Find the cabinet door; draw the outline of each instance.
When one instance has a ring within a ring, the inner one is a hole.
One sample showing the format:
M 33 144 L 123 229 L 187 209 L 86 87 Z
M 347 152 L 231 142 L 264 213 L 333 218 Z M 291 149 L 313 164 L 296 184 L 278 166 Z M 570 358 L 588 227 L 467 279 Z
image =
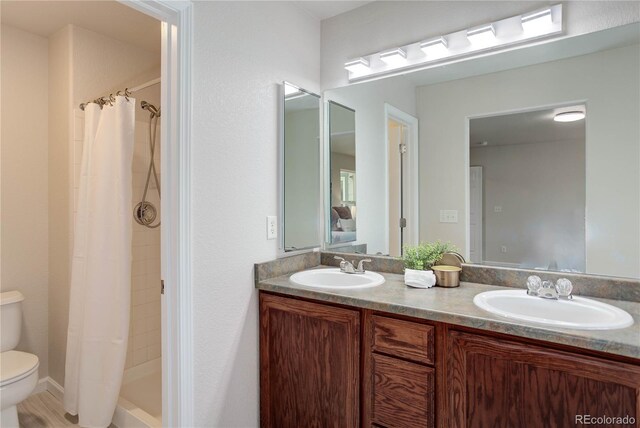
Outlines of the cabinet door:
M 449 356 L 447 366 L 448 406 L 451 427 L 486 427 L 491 428 L 506 427 L 572 427 L 581 426 L 586 417 L 629 417 L 625 420 L 634 422 L 617 426 L 638 426 L 640 391 L 640 367 L 521 343 L 455 331 L 451 331 L 448 342 Z
M 372 357 L 372 368 L 373 372 L 371 416 L 372 423 L 389 428 L 425 428 L 434 427 L 434 369 L 429 367 L 374 353 Z
M 352 310 L 261 293 L 260 298 L 261 412 L 261 426 L 279 428 L 296 427 L 357 427 L 359 423 L 360 345 L 360 312 Z

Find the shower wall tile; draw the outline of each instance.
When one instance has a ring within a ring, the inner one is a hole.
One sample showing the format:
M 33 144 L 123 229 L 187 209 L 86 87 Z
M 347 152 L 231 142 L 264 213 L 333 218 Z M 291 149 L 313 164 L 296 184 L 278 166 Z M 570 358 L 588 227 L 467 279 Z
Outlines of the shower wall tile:
M 160 357 L 160 329 L 161 325 L 160 312 L 160 228 L 151 229 L 140 225 L 132 217 L 133 232 L 132 265 L 132 299 L 128 354 L 126 369 Z M 136 121 L 135 141 L 132 168 L 133 189 L 132 198 L 132 212 L 136 204 L 140 202 L 143 194 L 150 158 L 148 136 L 148 121 Z M 159 211 L 160 205 L 155 186 L 150 186 L 146 197 Z M 156 161 L 156 168 L 159 174 L 160 163 Z

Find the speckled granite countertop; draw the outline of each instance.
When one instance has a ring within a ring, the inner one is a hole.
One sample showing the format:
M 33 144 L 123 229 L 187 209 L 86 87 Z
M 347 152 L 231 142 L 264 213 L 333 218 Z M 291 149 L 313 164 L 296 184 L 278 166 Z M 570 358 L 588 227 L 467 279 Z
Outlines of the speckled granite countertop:
M 596 299 L 624 309 L 634 317 L 634 324 L 628 328 L 613 330 L 576 330 L 545 327 L 503 318 L 485 311 L 475 306 L 472 298 L 480 292 L 510 288 L 474 283 L 463 283 L 457 288 L 446 288 L 434 287 L 428 290 L 411 288 L 403 284 L 403 275 L 380 272 L 385 278 L 386 282 L 378 287 L 346 290 L 320 289 L 296 285 L 289 281 L 290 274 L 274 277 L 257 282 L 256 287 L 261 290 L 333 303 L 363 308 L 479 329 L 599 351 L 622 356 L 640 359 L 640 303 L 603 299 Z

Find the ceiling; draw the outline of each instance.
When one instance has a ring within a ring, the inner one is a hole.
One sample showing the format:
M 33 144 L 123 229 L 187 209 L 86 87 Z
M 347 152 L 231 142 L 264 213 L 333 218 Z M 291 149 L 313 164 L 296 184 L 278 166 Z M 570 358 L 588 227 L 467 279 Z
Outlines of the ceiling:
M 117 40 L 128 43 L 151 52 L 160 53 L 161 31 L 160 22 L 114 0 L 96 1 L 60 1 L 56 0 L 28 1 L 2 0 L 0 12 L 2 24 L 10 25 L 32 33 L 47 37 L 66 25 L 71 24 L 100 33 Z
M 486 141 L 488 146 L 554 142 L 585 140 L 585 119 L 573 122 L 555 122 L 553 119 L 557 111 L 584 110 L 584 106 L 578 106 L 574 108 L 550 109 L 522 113 L 510 114 L 470 120 L 470 147 L 482 147 L 477 143 Z
M 293 1 L 296 5 L 307 12 L 312 16 L 321 21 L 357 8 L 371 2 L 371 1 L 334 1 Z
M 346 155 L 351 156 L 355 156 L 355 132 L 353 131 L 350 132 L 346 131 L 345 132 L 333 133 L 330 138 L 331 153 L 337 153 Z
M 0 16 L 2 24 L 10 25 L 44 37 L 48 37 L 67 24 L 71 24 L 100 33 L 107 36 L 133 45 L 151 52 L 160 53 L 160 22 L 114 0 L 89 1 L 85 0 L 60 1 L 52 0 L 26 1 L 22 0 L 1 0 Z M 372 1 L 293 1 L 296 5 L 318 20 L 323 20 L 351 10 L 371 2 Z

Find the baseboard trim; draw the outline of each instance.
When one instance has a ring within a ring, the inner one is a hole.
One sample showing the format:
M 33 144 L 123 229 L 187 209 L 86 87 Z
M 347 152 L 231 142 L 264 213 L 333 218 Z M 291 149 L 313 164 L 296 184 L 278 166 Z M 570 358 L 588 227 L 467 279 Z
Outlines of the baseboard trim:
M 44 377 L 44 378 L 39 379 L 34 389 L 31 394 L 32 395 L 43 392 L 47 390 L 48 377 Z
M 46 379 L 47 381 L 47 385 L 46 390 L 50 393 L 61 402 L 63 401 L 64 393 L 64 388 L 53 379 L 51 377 L 47 377 Z

